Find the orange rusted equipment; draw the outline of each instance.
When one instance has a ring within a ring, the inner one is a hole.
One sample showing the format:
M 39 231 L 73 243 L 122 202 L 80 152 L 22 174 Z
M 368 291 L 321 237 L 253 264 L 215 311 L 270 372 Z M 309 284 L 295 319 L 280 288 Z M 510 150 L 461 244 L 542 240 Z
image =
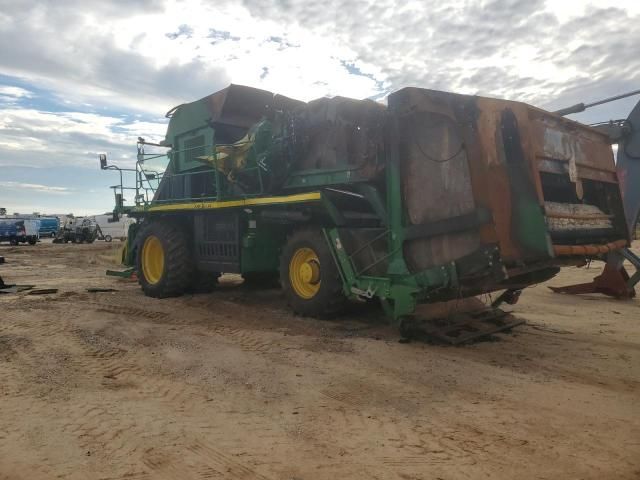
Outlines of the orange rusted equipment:
M 567 255 L 602 256 L 606 263 L 603 272 L 590 282 L 560 287 L 550 287 L 555 293 L 580 294 L 599 293 L 618 298 L 627 299 L 635 297 L 636 293 L 634 287 L 640 280 L 640 258 L 629 249 L 624 240 L 603 245 L 554 245 L 555 255 Z M 640 102 L 638 102 L 627 119 L 611 121 L 594 125 L 594 127 L 607 135 L 611 144 L 618 144 L 616 171 L 622 192 L 626 223 L 632 239 L 635 232 L 640 212 L 640 144 Z M 563 115 L 584 111 L 586 108 L 633 95 L 640 94 L 639 90 L 588 105 L 581 104 L 555 113 Z M 630 277 L 624 266 L 625 259 L 636 269 L 636 273 Z M 595 216 L 591 215 L 590 220 L 595 222 Z

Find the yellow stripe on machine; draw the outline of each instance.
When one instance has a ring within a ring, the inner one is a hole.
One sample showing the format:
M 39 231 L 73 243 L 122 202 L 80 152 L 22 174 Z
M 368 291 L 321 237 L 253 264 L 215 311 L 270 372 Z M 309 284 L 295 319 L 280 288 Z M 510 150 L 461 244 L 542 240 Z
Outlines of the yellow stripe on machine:
M 294 203 L 301 202 L 317 201 L 321 199 L 321 192 L 309 192 L 311 193 L 296 194 L 283 196 L 261 197 L 257 197 L 233 200 L 221 201 L 178 203 L 151 206 L 146 209 L 139 210 L 148 212 L 163 211 L 194 210 L 205 210 L 253 206 Z

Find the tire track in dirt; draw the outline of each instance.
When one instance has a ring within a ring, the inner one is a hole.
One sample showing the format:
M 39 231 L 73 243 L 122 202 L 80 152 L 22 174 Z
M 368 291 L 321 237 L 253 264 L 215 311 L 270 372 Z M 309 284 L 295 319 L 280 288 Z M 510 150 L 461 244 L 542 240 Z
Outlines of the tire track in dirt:
M 5 309 L 0 326 L 0 336 L 9 339 L 24 339 L 17 342 L 11 342 L 9 361 L 0 362 L 0 370 L 4 378 L 0 385 L 0 392 L 19 398 L 26 397 L 35 393 L 33 386 L 43 380 L 37 377 L 37 372 L 43 373 L 45 369 L 52 367 L 50 362 L 42 361 L 43 355 L 37 350 L 46 345 L 46 350 L 50 349 L 53 339 L 68 332 L 68 324 L 67 320 L 51 321 L 41 314 L 34 318 L 33 311 Z M 22 407 L 18 403 L 17 408 Z
M 147 467 L 152 469 L 151 478 L 173 478 L 186 475 L 195 478 L 225 478 L 240 479 L 267 478 L 256 474 L 253 470 L 229 456 L 202 443 L 189 448 L 189 452 L 171 462 L 147 455 L 143 463 Z M 190 414 L 196 405 L 204 405 L 208 398 L 199 390 L 176 381 L 168 381 L 163 378 L 147 377 L 137 392 L 141 397 L 160 405 L 176 414 L 182 428 L 197 430 L 202 424 L 202 418 Z M 240 328 L 217 325 L 212 328 L 207 326 L 206 330 L 218 336 L 226 343 L 236 346 L 244 351 L 262 355 L 277 352 L 282 353 L 283 347 L 280 342 L 264 338 L 269 332 L 256 332 Z M 90 351 L 92 355 L 112 363 L 108 366 L 117 377 L 119 370 L 126 371 L 127 367 L 120 365 L 122 356 L 127 355 L 120 350 L 100 350 L 94 346 Z M 129 439 L 130 432 L 136 430 L 135 426 L 128 425 L 125 429 L 118 430 L 115 438 L 126 438 L 128 448 L 124 451 L 117 449 L 109 454 L 117 458 L 121 456 L 129 458 L 141 452 L 145 445 L 137 445 Z M 105 443 L 112 441 L 105 433 L 115 427 L 105 422 L 105 429 L 88 428 L 84 425 L 74 433 Z M 145 419 L 146 430 L 157 432 L 159 441 L 165 442 L 169 433 L 164 429 L 167 421 L 165 416 Z M 80 415 L 90 419 L 90 424 L 99 423 L 100 417 L 96 411 Z M 151 315 L 139 315 L 146 319 L 155 321 L 161 316 Z M 118 309 L 119 315 L 126 310 L 137 314 L 139 309 L 127 309 Z M 206 450 L 211 457 L 204 461 L 200 452 Z M 184 458 L 189 458 L 189 465 L 182 465 Z M 176 441 L 185 440 L 177 436 Z
M 410 399 L 413 396 L 408 392 L 400 390 L 398 385 L 384 385 L 377 383 L 371 378 L 345 377 L 334 382 L 320 391 L 323 396 L 347 407 L 359 410 L 366 408 L 380 408 L 391 409 L 398 412 L 409 414 L 415 412 L 418 408 L 418 404 Z
M 83 450 L 99 450 L 112 461 L 121 465 L 136 459 L 146 447 L 147 442 L 155 437 L 162 438 L 166 430 L 167 416 L 163 414 L 154 416 L 147 415 L 137 416 L 127 411 L 120 401 L 121 391 L 125 390 L 126 397 L 129 401 L 132 397 L 141 401 L 155 403 L 164 402 L 166 408 L 174 402 L 180 403 L 180 393 L 177 388 L 172 391 L 176 394 L 169 396 L 165 395 L 171 388 L 162 385 L 163 381 L 158 381 L 154 375 L 149 375 L 139 357 L 112 343 L 101 336 L 76 328 L 73 332 L 84 350 L 83 366 L 86 373 L 99 379 L 102 388 L 113 393 L 105 393 L 101 405 L 89 404 L 71 414 L 71 419 L 62 429 L 76 437 Z M 168 411 L 183 411 L 189 408 L 175 409 L 175 404 Z
M 202 442 L 198 442 L 186 448 L 192 458 L 198 462 L 206 469 L 213 469 L 224 473 L 226 478 L 237 480 L 269 480 L 269 478 L 257 472 L 252 468 L 247 465 L 236 460 L 231 456 Z
M 178 448 L 172 446 L 171 453 L 161 447 L 148 449 L 144 454 L 143 464 L 149 469 L 152 478 L 171 480 L 179 478 L 241 480 L 270 480 L 270 478 L 259 473 L 248 465 L 237 460 L 230 455 L 200 441 L 185 445 Z
M 83 369 L 85 373 L 100 378 L 111 380 L 116 380 L 120 377 L 134 376 L 140 377 L 144 370 L 143 368 L 133 355 L 129 355 L 129 351 L 117 345 L 113 345 L 111 341 L 100 335 L 89 330 L 81 328 L 75 328 L 70 331 L 75 337 L 85 356 L 96 361 L 88 364 L 83 361 Z
M 63 345 L 75 349 L 64 357 L 69 360 L 49 367 L 61 370 L 64 374 L 77 380 L 92 379 L 95 387 L 111 391 L 135 387 L 135 382 L 144 378 L 140 363 L 134 358 L 129 358 L 126 350 L 114 345 L 89 330 L 73 326 L 70 320 L 73 315 L 59 321 L 35 319 L 27 313 L 13 313 L 12 320 L 18 320 L 18 326 L 14 330 L 25 331 L 44 352 L 53 351 Z M 145 428 L 124 412 L 119 411 L 118 398 L 107 394 L 101 398 L 101 404 L 87 404 L 80 408 L 66 408 L 65 404 L 58 404 L 58 420 L 53 420 L 54 428 L 59 428 L 62 434 L 74 440 L 82 451 L 100 451 L 116 462 L 124 463 L 138 447 L 139 439 L 144 437 Z M 51 414 L 51 406 L 46 402 L 29 400 L 29 414 L 37 418 L 48 418 Z M 43 358 L 42 352 L 23 362 L 22 369 L 38 371 Z M 7 405 L 3 413 L 19 419 L 24 407 L 17 401 L 11 406 Z M 23 426 L 17 422 L 5 430 L 7 434 L 19 440 L 24 437 Z M 73 467 L 60 463 L 49 466 L 65 472 L 67 476 L 73 476 Z M 32 397 L 33 385 L 23 382 L 26 387 L 16 397 Z M 53 379 L 48 377 L 50 388 L 60 388 Z M 48 459 L 39 458 L 37 463 L 48 464 Z M 13 376 L 18 377 L 21 373 L 18 369 Z M 11 384 L 21 384 L 17 378 Z M 67 340 L 61 342 L 61 337 Z
M 219 306 L 221 300 L 204 296 L 195 296 L 188 301 L 184 299 L 177 299 L 181 304 L 182 318 L 173 317 L 163 311 L 151 310 L 137 306 L 122 305 L 120 300 L 118 305 L 102 302 L 89 302 L 97 312 L 107 313 L 151 320 L 166 320 L 177 325 L 187 323 L 183 318 L 189 318 L 191 328 L 202 328 L 219 336 L 228 343 L 238 346 L 244 351 L 262 354 L 267 354 L 275 352 L 279 353 L 289 348 L 280 341 L 267 338 L 270 332 L 267 326 L 262 330 L 232 326 L 207 322 L 203 326 L 203 321 L 214 306 Z M 234 304 L 234 308 L 244 308 Z M 114 297 L 107 299 L 117 301 Z M 227 300 L 222 302 L 230 304 Z
M 181 429 L 195 430 L 202 422 L 202 418 L 192 413 L 197 405 L 203 405 L 207 402 L 206 396 L 198 389 L 183 383 L 169 380 L 151 373 L 141 367 L 142 363 L 125 350 L 111 344 L 98 336 L 88 336 L 79 329 L 74 332 L 85 341 L 85 370 L 113 380 L 128 381 L 132 383 L 128 396 L 133 395 L 139 400 L 149 404 L 149 411 L 171 412 L 170 418 L 164 413 L 151 415 L 145 414 L 135 419 L 120 409 L 117 400 L 105 402 L 102 406 L 89 406 L 75 415 L 75 420 L 66 426 L 67 430 L 79 439 L 83 449 L 101 448 L 108 457 L 118 463 L 137 458 L 141 462 L 142 454 L 149 444 L 166 442 L 173 435 L 178 422 Z M 174 441 L 179 442 L 185 440 L 177 435 Z M 148 462 L 142 462 L 148 467 Z M 156 478 L 154 473 L 150 478 Z
M 226 341 L 239 347 L 243 350 L 249 352 L 263 354 L 272 353 L 276 350 L 281 352 L 287 349 L 282 343 L 275 340 L 271 340 L 267 339 L 268 333 L 264 332 L 256 332 L 251 330 L 226 326 L 214 326 L 212 330 L 216 334 L 220 336 Z
M 145 418 L 145 429 L 141 429 L 135 421 L 119 412 L 114 402 L 107 402 L 102 406 L 89 406 L 76 412 L 73 420 L 63 427 L 65 431 L 76 437 L 82 449 L 91 450 L 101 448 L 105 454 L 119 464 L 141 454 L 149 441 L 140 441 L 146 430 L 157 432 L 159 441 L 164 441 L 168 433 L 165 417 Z M 448 462 L 453 458 L 466 458 L 464 450 L 456 448 L 459 442 L 452 440 L 446 445 L 446 432 L 431 432 L 427 437 L 411 428 L 402 432 L 384 427 L 385 432 L 401 451 L 414 454 L 383 459 L 383 465 L 393 469 Z M 230 478 L 237 479 L 260 478 L 250 469 L 232 462 L 232 458 L 214 450 L 209 460 L 205 461 L 196 455 L 210 447 L 197 445 L 172 462 L 155 462 L 148 458 L 141 463 L 151 470 L 149 478 L 173 478 L 187 474 L 196 478 Z M 80 328 L 65 328 L 74 336 L 85 352 L 80 362 L 86 375 L 129 379 L 133 381 L 143 374 L 138 362 L 128 358 L 128 351 L 95 334 Z M 415 410 L 415 405 L 400 394 L 363 378 L 348 377 L 320 391 L 325 398 L 350 410 L 379 409 L 383 408 L 405 413 Z M 200 393 L 178 383 L 147 377 L 138 395 L 179 415 L 184 429 L 201 422 L 198 418 L 190 418 L 188 413 L 193 406 L 206 401 Z M 270 333 L 217 325 L 211 328 L 224 342 L 237 346 L 242 350 L 262 355 L 284 351 L 282 342 L 265 338 Z M 340 430 L 346 430 L 363 435 L 372 428 L 363 424 L 363 418 L 344 413 L 337 417 L 342 418 Z M 108 310 L 116 315 L 132 315 L 149 320 L 156 320 L 167 315 L 145 314 L 144 309 L 126 307 Z M 302 434 L 311 443 L 319 441 L 316 433 Z M 326 421 L 335 424 L 336 416 L 332 411 Z M 434 436 L 440 438 L 439 442 L 432 441 Z
M 127 471 L 120 475 L 114 476 L 110 475 L 106 476 L 99 476 L 97 480 L 151 480 L 152 478 L 149 472 L 145 471 Z
M 143 318 L 153 320 L 162 320 L 170 316 L 167 313 L 163 312 L 128 306 L 104 304 L 105 303 L 90 302 L 96 312 L 113 314 L 114 315 L 138 318 Z

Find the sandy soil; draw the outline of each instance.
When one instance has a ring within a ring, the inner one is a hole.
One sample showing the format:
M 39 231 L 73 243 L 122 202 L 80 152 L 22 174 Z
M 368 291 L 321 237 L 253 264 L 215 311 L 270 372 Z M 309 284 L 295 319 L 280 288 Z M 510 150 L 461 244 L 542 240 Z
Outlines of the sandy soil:
M 92 245 L 40 245 L 0 248 L 8 263 L 0 267 L 4 281 L 60 288 L 57 294 L 40 296 L 0 295 L 0 479 L 8 479 L 314 479 L 640 479 L 640 301 L 618 301 L 595 295 L 578 298 L 553 294 L 543 285 L 527 290 L 512 311 L 528 322 L 511 333 L 463 347 L 436 346 L 420 342 L 399 343 L 396 331 L 386 325 L 379 312 L 373 309 L 328 323 L 290 315 L 278 291 L 247 289 L 231 276 L 215 294 L 159 300 L 144 297 L 135 283 L 103 275 L 112 262 L 114 245 L 99 243 Z M 599 269 L 566 269 L 549 284 L 558 285 L 591 279 Z M 117 293 L 86 293 L 86 287 L 113 287 Z

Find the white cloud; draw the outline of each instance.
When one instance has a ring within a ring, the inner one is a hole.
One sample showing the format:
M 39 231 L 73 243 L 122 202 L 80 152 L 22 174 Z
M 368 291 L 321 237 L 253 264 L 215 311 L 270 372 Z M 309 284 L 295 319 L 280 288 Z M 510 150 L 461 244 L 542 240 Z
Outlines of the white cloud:
M 9 108 L 0 108 L 0 152 L 5 152 L 0 158 L 0 165 L 45 166 L 66 165 L 91 166 L 96 165 L 98 153 L 106 151 L 118 155 L 122 158 L 131 158 L 124 153 L 135 151 L 136 138 L 141 135 L 152 141 L 158 141 L 164 138 L 166 127 L 164 123 L 129 121 L 122 117 L 106 116 L 93 113 L 73 112 L 50 112 L 29 108 L 18 108 L 14 106 Z M 133 160 L 125 162 L 130 166 Z
M 26 89 L 20 87 L 10 86 L 6 86 L 0 85 L 0 96 L 12 97 L 17 98 L 28 98 L 33 96 L 32 92 Z
M 9 106 L 16 105 L 20 99 L 30 98 L 34 95 L 30 91 L 20 87 L 0 85 L 0 106 Z
M 575 99 L 577 89 L 590 96 L 592 91 L 607 94 L 639 80 L 637 48 L 640 30 L 621 27 L 639 23 L 640 2 L 629 0 L 572 1 L 528 0 L 506 0 L 395 2 L 389 0 L 308 2 L 300 0 L 254 0 L 207 2 L 200 0 L 148 0 L 124 9 L 126 3 L 64 0 L 53 3 L 5 0 L 5 17 L 0 22 L 0 42 L 13 45 L 0 54 L 0 67 L 6 72 L 52 88 L 69 103 L 116 106 L 160 115 L 176 104 L 195 99 L 222 88 L 231 81 L 270 90 L 304 100 L 326 95 L 341 95 L 359 98 L 375 96 L 409 85 L 501 96 L 545 105 L 560 97 Z
M 26 190 L 43 193 L 52 194 L 61 194 L 65 195 L 71 193 L 69 189 L 65 187 L 50 186 L 46 185 L 28 183 L 8 181 L 0 181 L 0 187 L 9 189 L 14 190 Z
M 11 42 L 15 47 L 0 53 L 0 67 L 7 73 L 31 80 L 57 92 L 64 100 L 78 104 L 107 105 L 139 110 L 159 115 L 175 105 L 201 97 L 234 82 L 264 88 L 305 100 L 327 95 L 342 95 L 363 98 L 380 93 L 380 83 L 368 76 L 350 74 L 344 63 L 357 64 L 365 72 L 379 71 L 375 65 L 363 65 L 352 48 L 325 35 L 294 26 L 284 28 L 278 22 L 252 16 L 250 9 L 236 4 L 222 2 L 214 5 L 195 0 L 171 1 L 166 2 L 164 9 L 116 17 L 105 23 L 101 11 L 87 7 L 74 13 L 65 9 L 63 4 L 45 4 L 32 2 L 32 8 L 24 7 L 14 14 L 14 21 L 0 25 L 0 42 Z M 189 35 L 179 35 L 180 28 L 188 28 Z

